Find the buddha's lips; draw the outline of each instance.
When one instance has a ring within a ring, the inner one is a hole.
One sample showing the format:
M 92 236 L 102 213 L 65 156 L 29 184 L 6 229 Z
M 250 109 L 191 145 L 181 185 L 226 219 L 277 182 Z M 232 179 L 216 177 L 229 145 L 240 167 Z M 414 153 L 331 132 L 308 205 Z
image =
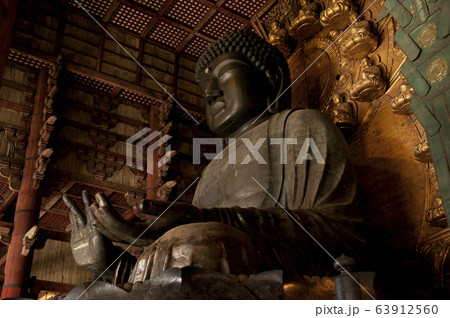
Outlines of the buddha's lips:
M 214 116 L 221 111 L 226 108 L 227 104 L 224 102 L 219 102 L 221 101 L 214 103 L 211 107 L 211 116 Z

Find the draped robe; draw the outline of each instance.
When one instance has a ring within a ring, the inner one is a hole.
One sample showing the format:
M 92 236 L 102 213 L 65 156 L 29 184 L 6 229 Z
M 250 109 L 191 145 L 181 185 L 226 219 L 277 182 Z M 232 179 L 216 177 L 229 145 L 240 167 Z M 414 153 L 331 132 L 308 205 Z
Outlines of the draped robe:
M 206 218 L 194 222 L 210 222 L 182 225 L 168 232 L 149 247 L 139 260 L 130 282 L 143 281 L 156 275 L 167 268 L 188 266 L 209 267 L 228 274 L 254 274 L 265 270 L 280 269 L 299 274 L 314 275 L 335 275 L 332 256 L 336 258 L 343 253 L 358 260 L 364 245 L 360 232 L 360 217 L 353 207 L 356 191 L 356 180 L 347 143 L 337 128 L 328 118 L 317 110 L 285 110 L 273 115 L 266 121 L 241 135 L 234 145 L 229 145 L 204 169 L 194 196 L 193 205 L 205 211 Z M 312 138 L 324 162 L 314 156 L 311 150 L 309 160 L 297 160 L 306 138 Z M 271 142 L 275 138 L 292 138 L 297 142 L 287 146 L 287 158 L 283 160 L 280 145 Z M 257 151 L 263 160 L 254 157 L 242 141 L 245 137 L 255 146 L 259 138 L 266 138 Z M 241 230 L 243 237 L 233 229 L 225 227 L 217 227 L 211 232 L 212 222 L 219 222 Z M 218 254 L 222 253 L 217 262 L 206 261 L 205 253 Z M 215 243 L 218 247 L 211 248 Z

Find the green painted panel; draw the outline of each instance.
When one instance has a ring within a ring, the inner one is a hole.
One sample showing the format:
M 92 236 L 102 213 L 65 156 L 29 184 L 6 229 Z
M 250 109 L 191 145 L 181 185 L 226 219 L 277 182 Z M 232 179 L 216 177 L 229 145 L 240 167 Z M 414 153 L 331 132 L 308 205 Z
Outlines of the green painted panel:
M 415 41 L 422 50 L 421 55 L 422 56 L 426 55 L 430 53 L 438 47 L 444 40 L 437 36 L 439 20 L 440 13 L 437 12 L 429 18 L 426 23 L 421 25 L 410 33 L 411 38 Z
M 430 88 L 430 86 L 427 82 L 411 63 L 409 60 L 406 60 L 401 69 L 402 74 L 403 74 L 409 83 L 413 87 L 417 94 L 421 97 L 425 96 L 428 92 Z
M 445 0 L 442 4 L 442 6 L 440 12 L 438 35 L 439 37 L 443 38 L 449 35 L 450 33 L 450 2 L 449 0 Z
M 419 23 L 424 23 L 427 19 L 429 15 L 427 4 L 425 0 L 411 0 L 414 6 L 415 12 L 415 17 Z
M 450 55 L 450 44 L 425 62 L 420 65 L 417 69 L 420 73 L 431 86 L 429 93 L 430 94 L 434 92 L 441 87 L 446 84 L 449 79 Z M 448 40 L 450 41 L 450 37 Z
M 430 136 L 434 136 L 440 131 L 441 125 L 434 115 L 427 106 L 420 101 L 420 99 L 414 96 L 409 105 L 410 109 L 412 110 L 419 121 L 424 128 Z
M 448 90 L 446 93 L 438 96 L 432 101 L 432 105 L 434 112 L 435 116 L 441 124 L 440 135 L 450 137 L 450 116 L 448 107 L 450 103 L 450 93 Z M 443 139 L 443 147 L 447 158 L 450 158 L 450 138 Z
M 403 29 L 400 26 L 396 33 L 394 38 L 395 40 L 409 59 L 414 60 L 418 57 L 421 51 L 419 47 Z
M 387 8 L 390 13 L 394 18 L 400 25 L 400 26 L 404 27 L 409 24 L 412 18 L 412 16 L 405 7 L 403 7 L 401 3 L 400 3 L 396 0 L 387 0 L 384 6 L 385 7 Z

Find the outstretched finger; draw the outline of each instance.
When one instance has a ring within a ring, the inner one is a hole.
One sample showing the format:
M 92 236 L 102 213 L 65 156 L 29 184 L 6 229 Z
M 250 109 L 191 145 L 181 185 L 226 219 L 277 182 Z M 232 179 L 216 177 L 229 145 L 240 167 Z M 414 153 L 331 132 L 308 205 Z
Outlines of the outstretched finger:
M 87 190 L 83 190 L 82 195 L 83 201 L 85 205 L 85 209 L 87 217 L 88 222 L 92 225 L 94 223 L 95 219 L 95 217 L 92 211 L 90 198 Z
M 86 224 L 86 218 L 76 205 L 70 198 L 67 194 L 63 194 L 63 200 L 66 205 L 70 210 L 70 218 L 73 229 L 73 230 L 77 230 L 80 228 L 84 227 Z

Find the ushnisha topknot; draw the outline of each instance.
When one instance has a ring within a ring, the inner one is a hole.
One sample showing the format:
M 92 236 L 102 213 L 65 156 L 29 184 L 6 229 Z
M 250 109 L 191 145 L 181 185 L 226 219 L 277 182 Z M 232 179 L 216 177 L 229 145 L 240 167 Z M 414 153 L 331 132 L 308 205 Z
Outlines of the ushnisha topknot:
M 203 54 L 199 59 L 196 66 L 196 80 L 199 82 L 202 75 L 207 67 L 217 58 L 223 54 L 230 52 L 237 52 L 241 53 L 259 70 L 264 74 L 268 70 L 274 67 L 281 67 L 283 74 L 283 91 L 290 86 L 290 77 L 289 68 L 285 58 L 279 50 L 260 37 L 256 34 L 251 32 L 240 30 L 233 30 L 226 34 L 215 42 L 211 43 Z M 291 99 L 291 92 L 289 88 L 283 95 L 282 98 L 286 107 L 290 107 Z

